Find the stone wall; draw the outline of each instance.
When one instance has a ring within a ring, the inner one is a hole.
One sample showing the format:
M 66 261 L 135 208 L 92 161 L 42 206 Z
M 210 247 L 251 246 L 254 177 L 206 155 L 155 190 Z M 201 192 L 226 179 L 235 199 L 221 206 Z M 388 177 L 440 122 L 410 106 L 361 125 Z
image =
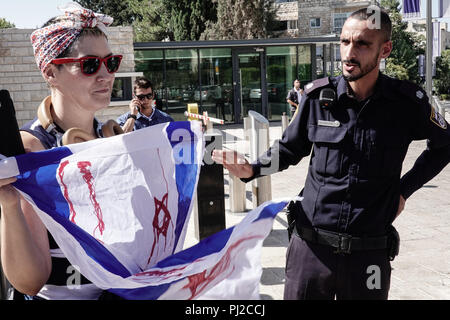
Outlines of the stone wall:
M 16 116 L 20 126 L 32 119 L 36 116 L 36 110 L 42 99 L 49 95 L 49 90 L 34 60 L 33 51 L 30 40 L 30 36 L 34 29 L 20 29 L 12 28 L 10 29 L 0 29 L 0 89 L 5 89 L 9 91 L 13 100 L 16 111 Z M 119 72 L 134 72 L 134 63 L 133 32 L 132 27 L 112 27 L 107 29 L 109 34 L 108 38 L 113 53 L 124 55 L 123 59 Z M 101 121 L 106 114 L 110 118 L 122 113 L 126 108 L 119 106 L 110 106 L 107 110 L 100 112 L 98 116 Z
M 343 1 L 323 0 L 298 0 L 298 20 L 299 18 L 298 26 L 300 37 L 308 37 L 329 35 L 334 33 L 333 13 L 337 13 L 351 12 L 370 5 L 372 1 L 347 0 Z M 321 24 L 320 28 L 310 28 L 310 18 L 321 18 Z
M 275 6 L 277 6 L 276 13 L 277 20 L 283 21 L 292 20 L 297 20 L 298 18 L 298 3 L 297 1 L 295 2 L 290 2 L 280 3 Z

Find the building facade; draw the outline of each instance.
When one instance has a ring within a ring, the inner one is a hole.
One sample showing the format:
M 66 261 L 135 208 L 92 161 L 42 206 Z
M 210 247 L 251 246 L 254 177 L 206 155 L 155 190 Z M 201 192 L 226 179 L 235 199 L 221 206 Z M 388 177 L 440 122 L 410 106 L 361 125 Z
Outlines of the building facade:
M 378 3 L 378 1 L 344 0 L 276 0 L 277 15 L 277 19 L 281 21 L 286 21 L 286 31 L 284 35 L 306 37 L 339 35 L 343 25 L 348 16 L 353 12 L 359 9 Z

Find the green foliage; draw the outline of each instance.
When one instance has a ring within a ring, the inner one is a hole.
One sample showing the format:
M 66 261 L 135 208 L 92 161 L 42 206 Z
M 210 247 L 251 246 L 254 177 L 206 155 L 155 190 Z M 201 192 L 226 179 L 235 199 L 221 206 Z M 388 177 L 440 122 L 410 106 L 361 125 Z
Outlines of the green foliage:
M 450 92 L 450 48 L 442 52 L 441 56 L 436 58 L 436 76 L 434 80 L 434 84 L 436 91 L 441 97 L 441 99 L 445 100 L 449 98 Z
M 173 33 L 173 39 L 177 41 L 184 40 L 199 40 L 201 35 L 205 30 L 207 21 L 215 21 L 217 13 L 216 4 L 211 2 L 210 0 L 165 0 L 164 2 L 169 13 L 169 24 Z
M 408 70 L 402 65 L 396 64 L 392 62 L 392 60 L 387 59 L 386 66 L 385 74 L 392 77 L 396 78 L 400 80 L 408 80 L 409 78 Z
M 242 39 L 265 38 L 270 37 L 268 30 L 275 19 L 275 11 L 274 0 L 212 0 L 217 3 L 217 22 L 208 21 L 206 31 L 202 34 L 201 39 L 208 40 L 235 40 Z
M 142 12 L 134 10 L 137 6 L 147 6 L 149 1 L 147 0 L 107 0 L 109 1 L 101 0 L 74 0 L 82 6 L 88 9 L 108 15 L 114 18 L 113 26 L 120 26 L 131 25 L 133 22 L 138 21 L 143 19 Z
M 113 26 L 124 25 L 133 25 L 135 36 L 134 40 L 138 42 L 149 41 L 160 41 L 165 39 L 181 41 L 182 40 L 199 40 L 200 36 L 205 30 L 207 21 L 216 21 L 216 4 L 208 0 L 110 0 L 106 1 L 102 0 L 75 0 L 84 7 L 112 16 L 114 20 Z
M 402 16 L 400 10 L 400 4 L 398 0 L 381 0 L 381 6 L 388 10 L 392 23 L 392 35 L 393 49 L 387 61 L 385 74 L 401 79 L 406 79 L 414 82 L 419 83 L 420 79 L 418 71 L 418 65 L 417 56 L 425 52 L 425 41 L 424 37 L 411 32 L 406 31 L 407 23 L 402 21 Z
M 171 33 L 169 25 L 169 12 L 163 0 L 153 0 L 144 5 L 139 5 L 135 3 L 131 4 L 131 9 L 143 18 L 136 20 L 133 24 L 134 34 L 134 39 L 136 42 L 155 41 L 161 41 L 165 39 L 171 39 Z
M 0 18 L 0 29 L 9 28 L 13 28 L 16 26 L 12 23 L 11 23 L 5 19 L 4 18 Z

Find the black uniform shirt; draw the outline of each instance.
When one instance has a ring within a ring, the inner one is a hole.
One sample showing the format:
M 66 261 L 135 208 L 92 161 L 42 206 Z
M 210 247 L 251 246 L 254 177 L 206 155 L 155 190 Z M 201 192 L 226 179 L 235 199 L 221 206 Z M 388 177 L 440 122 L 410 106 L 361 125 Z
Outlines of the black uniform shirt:
M 286 169 L 290 165 L 295 165 L 304 157 L 311 154 L 308 173 L 304 188 L 300 194 L 305 198 L 300 204 L 300 215 L 297 220 L 305 226 L 346 233 L 356 236 L 377 236 L 385 234 L 389 225 L 393 222 L 398 208 L 400 194 L 406 199 L 441 171 L 450 161 L 450 127 L 442 116 L 433 110 L 424 91 L 413 83 L 397 80 L 380 74 L 373 95 L 360 103 L 350 95 L 347 81 L 342 77 L 317 79 L 305 87 L 305 96 L 294 119 L 285 131 L 281 140 L 276 142 L 271 148 L 252 165 L 255 175 L 249 179 L 241 179 L 248 181 L 261 175 L 265 175 Z M 401 178 L 402 165 L 409 145 L 413 140 L 428 139 L 427 148 L 416 161 L 412 169 Z M 330 107 L 321 107 L 319 103 L 320 90 L 327 87 L 334 89 L 336 93 L 336 103 Z

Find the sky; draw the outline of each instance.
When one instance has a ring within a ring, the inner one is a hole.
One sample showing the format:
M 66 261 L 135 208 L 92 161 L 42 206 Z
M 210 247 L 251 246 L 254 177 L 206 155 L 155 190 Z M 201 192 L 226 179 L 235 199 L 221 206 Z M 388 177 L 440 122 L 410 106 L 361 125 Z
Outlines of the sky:
M 39 27 L 51 18 L 62 13 L 56 8 L 70 1 L 68 0 L 0 0 L 0 18 L 4 18 L 8 21 L 15 24 L 16 28 L 27 28 L 32 29 Z M 422 15 L 425 19 L 426 0 L 421 0 Z M 432 0 L 433 4 L 433 13 L 437 13 L 437 7 L 438 1 Z M 450 24 L 450 19 L 444 20 Z
M 37 27 L 40 27 L 51 18 L 60 14 L 63 13 L 56 8 L 70 1 L 66 0 L 0 0 L 0 18 L 3 18 L 12 23 L 14 23 L 17 28 L 33 29 Z

